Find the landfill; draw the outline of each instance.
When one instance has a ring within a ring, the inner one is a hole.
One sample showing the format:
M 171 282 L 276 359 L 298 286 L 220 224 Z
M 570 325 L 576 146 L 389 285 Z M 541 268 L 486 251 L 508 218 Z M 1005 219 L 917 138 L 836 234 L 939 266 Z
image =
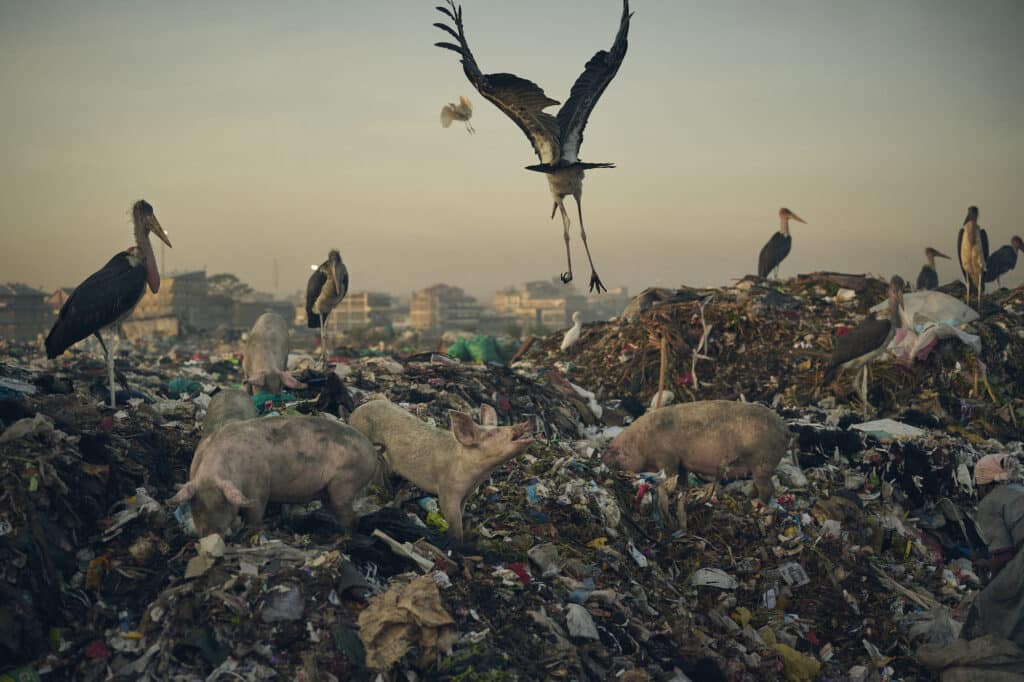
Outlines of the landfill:
M 584 324 L 578 341 L 562 352 L 562 332 L 528 340 L 513 354 L 492 339 L 460 344 L 453 353 L 336 349 L 325 371 L 297 333 L 288 368 L 307 388 L 252 396 L 261 420 L 284 414 L 319 414 L 344 421 L 360 402 L 380 394 L 434 425 L 449 428 L 449 409 L 477 415 L 482 404 L 494 407 L 502 425 L 530 421 L 535 437 L 527 452 L 501 466 L 468 498 L 465 542 L 451 538 L 436 499 L 394 476 L 370 487 L 355 531 L 344 532 L 323 505 L 270 504 L 261 529 L 197 538 L 187 508 L 166 502 L 187 479 L 208 403 L 217 390 L 242 387 L 241 346 L 213 338 L 168 339 L 119 345 L 117 408 L 109 408 L 104 356 L 84 343 L 52 362 L 32 345 L 0 343 L 0 680 L 715 680 L 931 680 L 972 653 L 955 656 L 957 635 L 983 577 L 971 561 L 984 546 L 974 527 L 973 463 L 988 452 L 1024 457 L 1024 288 L 989 294 L 978 317 L 901 356 L 873 364 L 867 405 L 862 405 L 847 371 L 831 387 L 818 384 L 833 339 L 885 298 L 886 283 L 866 276 L 816 272 L 769 287 L 751 278 L 721 289 L 648 289 L 613 321 Z M 775 471 L 773 497 L 762 505 L 750 479 L 674 481 L 661 472 L 626 473 L 602 464 L 601 449 L 630 421 L 667 403 L 708 399 L 756 401 L 777 411 L 792 432 L 791 448 Z M 992 646 L 1005 671 L 1021 672 L 1021 652 Z M 951 321 L 918 322 L 918 334 Z

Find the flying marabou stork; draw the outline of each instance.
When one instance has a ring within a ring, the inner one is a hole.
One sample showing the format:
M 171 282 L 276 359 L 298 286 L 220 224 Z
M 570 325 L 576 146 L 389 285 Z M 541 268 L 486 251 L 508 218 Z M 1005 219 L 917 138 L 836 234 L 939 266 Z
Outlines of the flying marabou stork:
M 463 121 L 469 134 L 474 134 L 475 130 L 470 122 L 473 111 L 471 102 L 464 96 L 459 96 L 459 104 L 451 103 L 444 106 L 441 111 L 440 118 L 442 127 L 449 128 L 453 120 Z
M 114 359 L 104 342 L 100 332 L 106 328 L 115 326 L 130 314 L 143 296 L 147 283 L 152 293 L 157 293 L 160 286 L 160 277 L 149 235 L 151 231 L 166 244 L 171 245 L 150 204 L 143 199 L 133 204 L 132 213 L 136 246 L 113 256 L 102 269 L 91 275 L 78 286 L 61 308 L 58 318 L 45 341 L 47 358 L 56 358 L 69 347 L 91 335 L 95 335 L 104 351 L 107 360 L 111 407 L 116 407 L 114 367 Z
M 989 253 L 989 243 L 986 231 L 978 226 L 977 222 L 979 211 L 976 206 L 970 206 L 962 228 L 958 233 L 957 248 L 961 267 L 967 287 L 965 301 L 969 304 L 972 291 L 976 291 L 979 308 L 981 304 L 981 297 L 984 291 L 984 274 Z
M 997 281 L 997 283 L 1001 288 L 1001 283 L 999 280 L 1002 274 L 1006 274 L 1014 269 L 1017 263 L 1017 250 L 1024 251 L 1024 243 L 1019 236 L 1014 236 L 1011 240 L 1011 244 L 1002 246 L 991 254 L 986 261 L 986 268 L 983 280 L 985 282 Z
M 565 197 L 571 195 L 575 198 L 579 212 L 580 232 L 591 268 L 590 291 L 606 291 L 593 265 L 582 217 L 581 196 L 585 170 L 596 168 L 614 168 L 613 163 L 583 163 L 578 157 L 585 126 L 599 98 L 616 74 L 626 54 L 630 16 L 628 0 L 623 0 L 623 10 L 617 35 L 609 51 L 600 50 L 587 62 L 584 70 L 572 87 L 569 98 L 555 116 L 544 112 L 545 108 L 560 103 L 547 97 L 541 88 L 533 82 L 508 73 L 483 74 L 477 64 L 464 35 L 461 7 L 448 0 L 448 7 L 436 8 L 454 22 L 455 28 L 443 23 L 433 24 L 452 36 L 458 43 L 438 42 L 437 46 L 451 50 L 460 55 L 464 73 L 477 90 L 516 123 L 529 139 L 541 163 L 525 168 L 546 174 L 553 199 L 552 220 L 557 210 L 561 212 L 568 267 L 560 279 L 566 284 L 573 279 L 570 249 L 569 218 L 563 202 Z
M 581 333 L 582 320 L 580 311 L 577 311 L 572 314 L 573 325 L 564 335 L 559 349 L 563 352 L 577 342 L 580 337 Z
M 792 238 L 789 232 L 789 223 L 790 219 L 806 224 L 806 222 L 787 208 L 779 208 L 780 228 L 764 246 L 760 252 L 758 263 L 758 276 L 764 280 L 774 269 L 778 278 L 778 268 L 780 264 L 790 252 L 792 244 Z
M 931 247 L 925 248 L 926 263 L 922 267 L 917 278 L 916 285 L 916 290 L 933 290 L 939 287 L 939 281 L 935 261 L 936 257 L 948 259 L 951 258 Z
M 873 315 L 868 316 L 859 325 L 835 340 L 834 348 L 823 376 L 823 384 L 831 383 L 839 369 L 851 368 L 861 370 L 856 383 L 865 411 L 869 405 L 867 397 L 867 381 L 868 365 L 885 351 L 901 324 L 901 310 L 903 303 L 904 280 L 898 275 L 892 277 L 889 288 L 889 319 L 879 319 Z
M 331 250 L 326 261 L 318 266 L 312 266 L 314 270 L 307 283 L 306 298 L 307 327 L 311 329 L 319 328 L 321 333 L 321 348 L 323 365 L 327 366 L 327 352 L 325 338 L 325 322 L 331 311 L 345 298 L 349 285 L 349 275 L 346 267 L 341 258 L 339 251 Z

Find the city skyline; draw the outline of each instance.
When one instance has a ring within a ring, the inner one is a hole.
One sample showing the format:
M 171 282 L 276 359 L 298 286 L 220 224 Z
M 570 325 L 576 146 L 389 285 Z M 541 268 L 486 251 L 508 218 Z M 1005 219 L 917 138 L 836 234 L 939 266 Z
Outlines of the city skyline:
M 131 242 L 127 209 L 140 196 L 150 200 L 175 245 L 165 256 L 168 271 L 234 272 L 258 289 L 273 291 L 272 260 L 279 260 L 279 296 L 303 288 L 309 269 L 339 247 L 356 289 L 405 294 L 437 282 L 452 282 L 480 300 L 509 283 L 549 279 L 564 270 L 564 247 L 543 178 L 522 168 L 536 161 L 520 131 L 470 87 L 453 55 L 437 48 L 434 4 L 397 0 L 387 5 L 311 2 L 296 10 L 268 2 L 92 4 L 0 3 L 0 38 L 8 48 L 0 70 L 0 86 L 8 93 L 0 169 L 3 278 L 50 290 L 77 284 Z M 915 279 L 929 245 L 955 257 L 938 265 L 942 283 L 960 278 L 953 245 L 968 204 L 978 204 L 993 250 L 1023 231 L 1024 91 L 1017 72 L 1024 50 L 1015 35 L 1024 7 L 1009 0 L 968 7 L 956 2 L 736 2 L 728 5 L 634 0 L 629 54 L 588 125 L 582 159 L 617 162 L 617 169 L 592 171 L 586 183 L 587 227 L 595 262 L 608 287 L 724 285 L 756 270 L 757 253 L 777 226 L 776 210 L 786 205 L 809 222 L 793 227 L 794 244 L 781 275 L 827 269 Z M 564 3 L 464 1 L 467 34 L 484 71 L 508 71 L 535 81 L 561 102 L 590 55 L 611 45 L 621 7 L 616 0 Z M 476 135 L 438 124 L 440 107 L 464 93 L 474 102 Z M 583 256 L 573 216 L 573 256 L 578 265 Z M 1002 279 L 1012 287 L 1024 281 L 1020 270 Z

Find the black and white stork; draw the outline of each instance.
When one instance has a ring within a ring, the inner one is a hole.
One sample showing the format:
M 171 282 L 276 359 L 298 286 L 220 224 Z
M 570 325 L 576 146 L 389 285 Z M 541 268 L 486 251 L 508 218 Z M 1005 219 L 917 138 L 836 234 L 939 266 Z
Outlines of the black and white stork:
M 789 232 L 789 220 L 795 220 L 806 225 L 805 221 L 787 208 L 779 208 L 780 226 L 778 230 L 764 246 L 760 252 L 758 262 L 758 276 L 763 279 L 768 277 L 774 269 L 778 278 L 778 268 L 780 264 L 790 252 L 792 245 L 792 238 Z
M 939 281 L 935 261 L 935 257 L 949 259 L 950 257 L 931 247 L 925 249 L 926 262 L 922 267 L 917 278 L 916 285 L 916 289 L 920 291 L 937 289 L 939 285 Z
M 153 293 L 157 293 L 160 286 L 160 277 L 149 235 L 151 231 L 169 247 L 170 241 L 155 215 L 152 206 L 144 199 L 133 204 L 132 213 L 136 246 L 113 256 L 104 267 L 84 280 L 74 291 L 61 308 L 58 318 L 45 341 L 47 358 L 56 358 L 69 347 L 91 335 L 98 339 L 106 355 L 110 393 L 111 407 L 116 407 L 114 368 L 114 360 L 101 335 L 101 330 L 115 326 L 129 315 L 144 295 L 147 284 Z
M 1019 236 L 1014 236 L 1009 245 L 1005 245 L 996 250 L 988 257 L 983 281 L 987 282 L 996 281 L 1001 288 L 1000 277 L 1006 274 L 1014 269 L 1017 263 L 1017 250 L 1024 251 L 1024 243 Z
M 979 309 L 981 304 L 981 297 L 984 291 L 984 274 L 989 253 L 989 243 L 986 231 L 978 226 L 979 209 L 975 206 L 970 206 L 962 228 L 958 233 L 957 244 L 957 250 L 966 285 L 966 292 L 965 301 L 969 304 L 972 293 L 976 292 Z
M 323 364 L 327 366 L 327 353 L 325 337 L 325 322 L 331 311 L 344 299 L 349 287 L 349 275 L 346 267 L 341 258 L 339 251 L 331 250 L 326 261 L 318 266 L 313 266 L 313 271 L 307 283 L 306 296 L 307 327 L 311 329 L 319 328 L 321 333 L 321 349 Z
M 618 31 L 610 51 L 600 50 L 586 63 L 585 68 L 572 87 L 569 98 L 555 116 L 544 112 L 545 108 L 560 103 L 548 97 L 538 85 L 530 81 L 508 73 L 483 74 L 477 64 L 464 35 L 461 7 L 448 0 L 448 7 L 436 8 L 454 22 L 455 28 L 443 23 L 433 24 L 452 36 L 458 43 L 440 42 L 435 45 L 459 53 L 465 75 L 478 91 L 516 123 L 529 139 L 541 163 L 525 168 L 546 174 L 553 199 L 552 220 L 557 210 L 561 212 L 568 269 L 560 278 L 566 284 L 573 279 L 570 249 L 569 218 L 563 202 L 565 197 L 571 195 L 575 198 L 579 212 L 580 232 L 591 268 L 590 291 L 607 291 L 593 265 L 582 217 L 581 196 L 585 170 L 596 168 L 614 168 L 613 163 L 586 163 L 579 160 L 578 155 L 587 121 L 598 100 L 617 72 L 627 52 L 627 38 L 631 16 L 628 0 L 623 0 L 623 10 Z
M 835 377 L 839 369 L 856 369 L 861 371 L 855 384 L 860 394 L 865 411 L 869 405 L 867 397 L 868 366 L 871 362 L 884 353 L 901 324 L 901 309 L 903 305 L 903 291 L 905 284 L 900 276 L 896 275 L 891 278 L 889 289 L 889 319 L 879 319 L 872 314 L 844 335 L 836 338 L 832 354 L 826 366 L 823 378 L 823 385 L 831 382 Z

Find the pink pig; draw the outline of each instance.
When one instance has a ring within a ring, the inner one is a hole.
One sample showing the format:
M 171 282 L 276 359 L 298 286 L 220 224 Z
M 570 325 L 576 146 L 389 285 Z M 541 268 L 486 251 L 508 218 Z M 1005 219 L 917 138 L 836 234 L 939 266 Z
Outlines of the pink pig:
M 767 502 L 773 492 L 771 477 L 790 440 L 790 433 L 786 424 L 774 411 L 757 404 L 718 400 L 676 404 L 649 412 L 638 419 L 612 440 L 603 453 L 603 460 L 607 465 L 615 464 L 632 472 L 665 470 L 669 477 L 679 473 L 685 486 L 685 475 L 690 471 L 709 477 L 740 477 L 752 474 L 761 500 Z
M 286 372 L 289 349 L 289 338 L 287 322 L 277 313 L 264 313 L 258 318 L 249 334 L 246 344 L 242 363 L 246 384 L 251 394 L 256 389 L 275 394 L 281 393 L 282 385 L 290 388 L 299 389 L 307 387 Z
M 366 485 L 382 476 L 383 463 L 368 440 L 353 428 L 323 417 L 285 416 L 231 422 L 223 425 L 200 443 L 194 456 L 199 462 L 190 475 L 190 480 L 167 502 L 175 506 L 190 500 L 193 519 L 200 538 L 212 532 L 226 534 L 241 509 L 249 526 L 260 527 L 267 502 L 308 503 L 326 491 L 331 507 L 341 524 L 350 527 L 355 517 L 352 502 Z

